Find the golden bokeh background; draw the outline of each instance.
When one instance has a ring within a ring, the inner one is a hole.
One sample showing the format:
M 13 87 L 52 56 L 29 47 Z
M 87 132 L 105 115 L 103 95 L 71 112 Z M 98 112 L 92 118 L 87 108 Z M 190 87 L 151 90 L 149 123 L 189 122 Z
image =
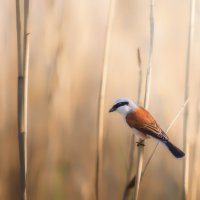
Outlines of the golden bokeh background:
M 81 200 L 95 200 L 95 181 L 98 101 L 102 71 L 104 52 L 107 17 L 109 9 L 109 1 L 103 0 L 47 0 L 43 1 L 35 0 L 30 2 L 30 58 L 29 81 L 28 114 L 28 172 L 27 177 L 28 199 L 35 200 Z M 112 23 L 108 63 L 108 79 L 106 91 L 103 170 L 103 199 L 121 200 L 125 184 L 129 157 L 128 155 L 131 131 L 117 114 L 109 114 L 108 111 L 114 100 L 119 97 L 127 97 L 137 100 L 137 94 L 139 71 L 137 57 L 137 48 L 141 51 L 143 81 L 142 90 L 142 100 L 144 95 L 146 71 L 148 62 L 149 36 L 149 0 L 115 0 L 114 14 Z M 189 15 L 189 1 L 160 0 L 155 2 L 155 33 L 154 42 L 152 79 L 149 109 L 165 131 L 184 102 L 184 84 Z M 15 1 L 0 0 L 0 53 L 1 57 L 0 92 L 0 199 L 9 200 L 19 200 L 19 161 L 17 131 L 17 53 Z M 182 177 L 183 165 L 183 160 L 177 160 L 163 147 L 159 146 L 157 151 L 149 166 L 141 185 L 140 199 L 157 200 L 181 199 L 183 183 Z M 200 33 L 200 2 L 196 0 L 194 34 L 191 53 L 189 118 L 188 132 L 190 141 L 190 176 L 189 193 L 191 189 L 194 176 L 200 177 L 200 171 L 193 175 L 193 165 L 194 145 L 199 139 L 197 135 L 197 110 L 200 86 L 200 41 L 199 37 Z M 183 141 L 182 130 L 183 116 L 182 114 L 168 134 L 171 139 L 178 147 L 183 148 Z M 148 140 L 145 147 L 145 162 L 156 143 Z M 197 199 L 200 198 L 200 187 L 199 185 Z

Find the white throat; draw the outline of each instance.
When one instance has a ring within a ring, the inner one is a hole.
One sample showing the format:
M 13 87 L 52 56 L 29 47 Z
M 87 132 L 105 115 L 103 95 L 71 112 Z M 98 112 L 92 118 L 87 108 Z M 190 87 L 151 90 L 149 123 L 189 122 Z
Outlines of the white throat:
M 133 111 L 133 110 L 130 106 L 124 105 L 126 106 L 119 107 L 116 111 L 122 115 L 126 116 L 127 114 Z

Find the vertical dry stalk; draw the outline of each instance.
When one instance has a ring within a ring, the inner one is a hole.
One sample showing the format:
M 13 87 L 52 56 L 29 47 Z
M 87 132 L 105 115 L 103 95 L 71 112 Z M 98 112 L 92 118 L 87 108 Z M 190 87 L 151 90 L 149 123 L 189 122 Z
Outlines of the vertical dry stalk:
M 127 174 L 127 178 L 125 188 L 123 195 L 123 200 L 127 199 L 128 198 L 129 188 L 127 187 L 130 181 L 131 176 L 132 172 L 133 164 L 133 156 L 135 148 L 134 149 L 135 145 L 135 137 L 132 133 L 131 136 L 130 142 L 129 159 L 129 166 Z M 138 47 L 137 52 L 137 56 L 139 72 L 138 87 L 138 96 L 137 103 L 139 104 L 141 100 L 141 96 L 142 82 L 142 69 L 141 65 L 142 61 L 141 60 L 140 50 Z
M 20 0 L 16 0 L 16 13 L 17 43 L 18 65 L 18 134 L 19 146 L 20 168 L 20 186 L 21 184 L 20 198 L 25 200 L 27 199 L 26 192 L 26 183 L 27 161 L 27 137 L 26 139 L 27 131 L 27 108 L 28 88 L 28 72 L 29 50 L 29 38 L 27 32 L 28 25 L 29 9 L 29 1 L 27 0 L 24 1 L 24 27 L 23 42 L 23 46 L 22 43 L 21 18 Z
M 25 170 L 24 151 L 24 136 L 23 117 L 23 74 L 22 55 L 21 33 L 21 17 L 20 4 L 19 0 L 16 0 L 16 18 L 17 38 L 17 45 L 18 65 L 18 134 L 19 150 L 20 170 L 20 199 L 24 199 L 23 194 L 24 196 L 25 184 Z
M 147 73 L 146 82 L 146 87 L 144 103 L 144 107 L 147 108 L 148 108 L 150 93 L 151 80 L 152 64 L 152 57 L 153 49 L 154 33 L 154 0 L 150 0 L 150 36 L 149 53 L 149 57 Z
M 199 155 L 200 139 L 200 97 L 198 100 L 196 111 L 197 111 L 197 115 L 196 130 L 195 140 L 196 139 L 194 146 L 194 158 L 192 164 L 193 162 L 192 178 L 193 176 L 192 180 L 191 184 L 192 184 L 191 190 L 192 188 L 191 195 L 191 200 L 196 200 L 197 198 L 198 183 L 198 179 L 199 163 Z
M 142 171 L 143 162 L 144 148 L 141 144 L 140 146 L 138 146 L 137 164 L 136 175 L 136 185 L 134 194 L 133 199 L 136 200 L 138 199 L 139 189 L 141 177 Z
M 18 66 L 18 75 L 19 77 L 22 76 L 23 72 L 22 67 L 22 47 L 21 32 L 21 17 L 20 4 L 20 0 L 16 0 L 16 21 L 17 37 L 17 50 Z
M 187 105 L 184 113 L 183 124 L 183 142 L 184 150 L 186 155 L 184 160 L 183 173 L 183 199 L 187 199 L 189 198 L 188 194 L 189 174 L 189 143 L 188 130 L 187 132 L 188 126 L 188 119 L 189 105 Z M 185 75 L 185 81 L 184 98 L 184 102 L 189 96 L 189 84 L 190 68 L 191 52 L 191 48 L 193 36 L 194 22 L 195 1 L 196 0 L 190 0 L 190 16 L 189 25 L 188 36 L 187 51 L 186 56 Z
M 142 62 L 141 57 L 140 50 L 138 47 L 137 52 L 137 56 L 139 71 L 139 78 L 138 83 L 139 81 L 138 86 L 138 95 L 137 93 L 138 96 L 137 103 L 140 104 L 141 98 L 142 84 Z
M 99 99 L 98 116 L 98 127 L 97 146 L 97 151 L 96 170 L 96 199 L 102 200 L 102 193 L 103 165 L 103 144 L 104 124 L 104 116 L 105 100 L 105 96 L 107 80 L 108 66 L 108 62 L 110 43 L 110 39 L 112 24 L 114 12 L 114 6 L 115 0 L 110 0 L 109 10 L 107 22 L 105 39 L 104 56 L 103 62 L 102 77 L 100 87 Z
M 147 72 L 146 81 L 146 86 L 144 103 L 144 107 L 147 109 L 149 104 L 150 90 L 151 80 L 152 62 L 153 45 L 154 33 L 154 0 L 150 0 L 150 38 L 149 55 L 149 60 Z M 140 145 L 138 147 L 138 158 L 137 162 L 136 179 L 136 186 L 133 198 L 135 200 L 139 199 L 138 198 L 140 182 L 142 171 L 144 151 L 144 146 Z
M 27 199 L 27 155 L 28 141 L 27 136 L 28 122 L 27 124 L 28 116 L 28 83 L 29 78 L 28 74 L 29 70 L 29 38 L 30 40 L 29 35 L 28 29 L 29 27 L 29 0 L 24 0 L 24 36 L 23 34 L 24 40 L 24 44 L 23 57 L 24 75 L 24 146 L 25 164 L 25 189 L 24 194 L 25 200 Z

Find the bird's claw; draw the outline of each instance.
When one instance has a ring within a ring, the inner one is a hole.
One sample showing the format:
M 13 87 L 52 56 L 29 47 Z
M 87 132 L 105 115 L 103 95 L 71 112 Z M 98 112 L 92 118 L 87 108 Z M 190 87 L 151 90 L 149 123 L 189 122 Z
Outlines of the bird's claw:
M 136 143 L 138 147 L 141 146 L 145 146 L 144 141 L 145 140 L 141 140 L 137 142 Z

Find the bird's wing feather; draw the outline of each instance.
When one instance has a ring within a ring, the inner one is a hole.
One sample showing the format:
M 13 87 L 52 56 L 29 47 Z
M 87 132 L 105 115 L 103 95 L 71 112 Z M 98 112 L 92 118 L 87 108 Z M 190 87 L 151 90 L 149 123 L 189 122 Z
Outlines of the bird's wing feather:
M 156 122 L 155 120 L 149 112 L 144 109 L 145 108 L 140 107 L 139 109 L 135 111 L 128 114 L 127 113 L 126 120 L 126 121 L 131 128 L 134 128 L 142 132 L 143 133 L 151 136 L 162 141 L 167 141 L 168 139 L 167 135 L 162 130 Z

